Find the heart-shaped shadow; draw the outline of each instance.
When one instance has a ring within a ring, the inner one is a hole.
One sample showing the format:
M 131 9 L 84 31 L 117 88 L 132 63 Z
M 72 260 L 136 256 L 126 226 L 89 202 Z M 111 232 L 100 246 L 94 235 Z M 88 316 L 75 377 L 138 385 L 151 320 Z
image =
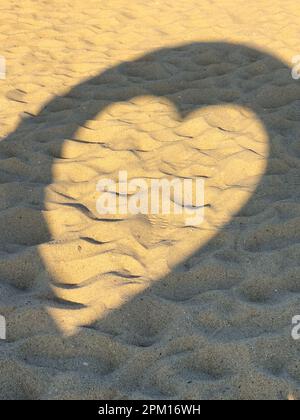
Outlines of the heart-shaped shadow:
M 271 55 L 245 46 L 222 43 L 195 43 L 152 52 L 134 61 L 120 64 L 75 87 L 65 96 L 53 98 L 37 115 L 24 117 L 17 130 L 0 142 L 1 205 L 0 312 L 7 318 L 8 340 L 0 345 L 1 369 L 0 390 L 2 398 L 284 398 L 290 393 L 299 394 L 300 372 L 296 365 L 299 350 L 290 337 L 291 320 L 299 306 L 299 218 L 299 147 L 296 136 L 299 125 L 300 84 L 292 79 L 289 67 Z M 105 174 L 115 174 L 118 169 L 131 171 L 139 176 L 153 176 L 153 169 L 170 176 L 201 176 L 207 179 L 209 189 L 205 224 L 198 227 L 178 227 L 175 233 L 170 223 L 155 217 L 138 217 L 133 221 L 102 218 L 96 212 L 96 182 Z M 219 181 L 209 184 L 217 164 Z M 192 159 L 187 151 L 199 157 L 199 163 Z M 172 166 L 172 157 L 180 164 Z M 138 135 L 132 129 L 139 125 Z M 189 169 L 191 162 L 198 166 Z

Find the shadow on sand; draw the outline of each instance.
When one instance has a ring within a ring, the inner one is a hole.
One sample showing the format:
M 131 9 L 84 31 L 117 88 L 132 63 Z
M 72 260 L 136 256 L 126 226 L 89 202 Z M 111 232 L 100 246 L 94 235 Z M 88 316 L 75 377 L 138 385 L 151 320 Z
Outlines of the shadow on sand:
M 17 129 L 0 143 L 0 165 L 1 189 L 4 199 L 0 215 L 1 238 L 0 275 L 3 293 L 12 303 L 1 305 L 8 321 L 8 342 L 0 343 L 1 368 L 11 379 L 0 386 L 2 398 L 91 398 L 285 398 L 289 392 L 299 393 L 300 371 L 294 366 L 300 350 L 290 338 L 291 319 L 299 302 L 297 279 L 290 274 L 281 284 L 285 294 L 290 292 L 290 300 L 268 298 L 268 292 L 261 291 L 260 282 L 269 289 L 261 277 L 268 276 L 268 285 L 274 281 L 274 289 L 278 288 L 278 276 L 291 266 L 297 277 L 299 256 L 299 232 L 282 233 L 282 241 L 275 225 L 287 223 L 299 201 L 299 144 L 295 141 L 300 123 L 300 84 L 292 79 L 290 68 L 279 60 L 263 52 L 245 46 L 222 43 L 194 43 L 152 52 L 132 62 L 126 62 L 76 86 L 64 97 L 56 97 L 47 104 L 38 115 L 25 117 Z M 61 158 L 61 149 L 66 139 L 73 139 L 76 130 L 112 104 L 147 95 L 166 98 L 174 105 L 182 119 L 203 106 L 233 104 L 251 109 L 263 125 L 269 139 L 269 160 L 267 169 L 255 192 L 245 206 L 209 243 L 197 250 L 190 259 L 174 269 L 174 273 L 156 282 L 145 291 L 90 325 L 84 325 L 77 335 L 66 338 L 60 333 L 50 316 L 42 307 L 59 307 L 77 310 L 76 304 L 60 300 L 54 296 L 45 274 L 47 270 L 38 250 L 38 245 L 54 240 L 44 217 L 45 188 L 53 181 L 53 162 Z M 261 224 L 271 229 L 267 240 L 257 237 L 257 247 L 241 248 L 240 238 L 247 229 L 248 216 L 252 218 L 252 229 Z M 228 284 L 229 270 L 209 273 L 201 264 L 210 258 L 215 258 L 216 264 L 238 267 L 246 278 L 238 277 L 229 282 L 232 286 L 223 288 L 221 283 Z M 206 84 L 215 89 L 216 96 L 201 95 L 200 90 Z M 28 321 L 26 302 L 31 302 L 32 311 L 39 308 Z M 229 231 L 232 248 L 222 253 Z M 158 68 L 167 71 L 164 78 L 156 74 Z M 56 146 L 56 153 L 49 153 L 49 143 Z M 247 278 L 250 265 L 254 271 L 251 281 Z M 199 274 L 195 282 L 195 270 Z M 223 94 L 218 94 L 221 85 Z

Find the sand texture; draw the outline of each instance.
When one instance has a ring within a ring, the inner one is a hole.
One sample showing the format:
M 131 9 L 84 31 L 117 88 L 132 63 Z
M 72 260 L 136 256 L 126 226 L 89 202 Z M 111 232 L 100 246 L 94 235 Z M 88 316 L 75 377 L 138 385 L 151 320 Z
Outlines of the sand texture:
M 300 312 L 300 80 L 291 78 L 292 57 L 300 54 L 300 7 L 295 1 L 267 0 L 256 1 L 160 0 L 156 1 L 90 0 L 0 0 L 0 53 L 7 62 L 6 80 L 0 80 L 0 312 L 7 320 L 7 339 L 0 341 L 0 399 L 300 399 L 300 342 L 291 338 L 292 318 Z M 96 211 L 97 182 L 104 177 L 116 180 L 120 171 L 127 171 L 129 178 L 202 178 L 205 183 L 205 219 L 200 226 L 187 226 L 179 215 L 149 214 L 101 215 Z

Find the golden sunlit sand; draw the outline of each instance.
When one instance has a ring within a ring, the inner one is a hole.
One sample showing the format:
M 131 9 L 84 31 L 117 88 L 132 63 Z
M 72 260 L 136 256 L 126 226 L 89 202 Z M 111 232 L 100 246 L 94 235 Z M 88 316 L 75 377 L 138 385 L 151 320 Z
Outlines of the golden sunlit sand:
M 299 341 L 292 339 L 292 318 L 300 312 L 300 190 L 300 151 L 298 138 L 300 126 L 300 80 L 292 79 L 292 58 L 298 55 L 300 7 L 293 1 L 223 1 L 154 1 L 22 1 L 7 0 L 1 7 L 0 55 L 6 59 L 7 72 L 5 80 L 0 80 L 0 231 L 0 313 L 7 321 L 7 338 L 0 341 L 0 399 L 275 399 L 296 400 L 300 398 Z M 97 211 L 97 182 L 104 177 L 117 181 L 120 171 L 127 171 L 128 179 L 201 178 L 205 183 L 204 222 L 198 226 L 187 226 L 182 216 L 159 214 L 100 215 Z

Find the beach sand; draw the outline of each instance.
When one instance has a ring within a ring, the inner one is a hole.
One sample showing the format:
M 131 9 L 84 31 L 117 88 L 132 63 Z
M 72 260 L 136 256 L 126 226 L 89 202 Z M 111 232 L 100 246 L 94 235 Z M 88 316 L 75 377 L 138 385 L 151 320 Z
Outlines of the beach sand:
M 6 340 L 0 340 L 0 399 L 300 399 L 300 341 L 292 338 L 292 318 L 300 313 L 300 80 L 292 79 L 292 58 L 300 54 L 300 7 L 295 1 L 263 0 L 213 2 L 208 0 L 172 1 L 26 0 L 1 2 L 0 55 L 6 59 L 6 79 L 0 81 L 0 315 L 6 319 Z M 198 178 L 204 180 L 204 222 L 195 226 L 187 224 L 184 215 L 146 214 L 103 215 L 97 211 L 97 182 L 105 177 L 117 181 L 120 171 L 127 171 L 129 179 Z

